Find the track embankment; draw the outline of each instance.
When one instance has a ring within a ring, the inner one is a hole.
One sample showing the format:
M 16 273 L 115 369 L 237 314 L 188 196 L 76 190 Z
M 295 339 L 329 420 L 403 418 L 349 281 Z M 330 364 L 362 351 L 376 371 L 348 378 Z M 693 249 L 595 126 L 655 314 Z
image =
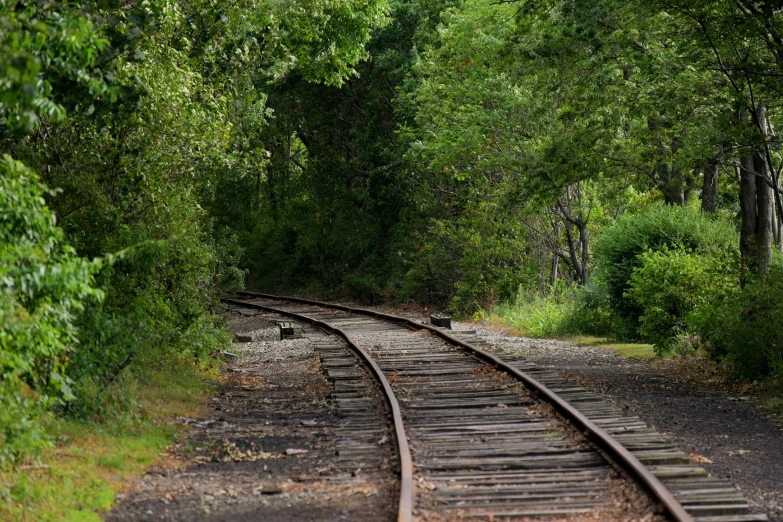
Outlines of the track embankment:
M 178 418 L 173 422 L 186 427 L 163 464 L 152 468 L 125 492 L 105 519 L 112 521 L 224 521 L 307 522 L 363 520 L 390 521 L 396 520 L 398 476 L 391 420 L 374 380 L 342 341 L 318 329 L 297 324 L 298 339 L 281 340 L 276 322 L 284 317 L 246 308 L 225 312 L 231 329 L 243 341 L 233 344 L 240 360 L 227 363 L 211 397 L 197 418 Z
M 273 311 L 319 326 L 341 336 L 374 375 L 395 420 L 402 414 L 407 435 L 401 435 L 399 422 L 394 424 L 400 476 L 398 520 L 407 520 L 407 497 L 412 496 L 411 511 L 420 518 L 449 520 L 467 517 L 524 517 L 576 519 L 631 520 L 663 516 L 677 520 L 694 520 L 730 522 L 765 520 L 764 515 L 752 514 L 748 504 L 727 481 L 713 478 L 671 443 L 670 439 L 606 403 L 602 398 L 526 361 L 512 357 L 501 358 L 481 349 L 481 340 L 469 334 L 457 334 L 386 314 L 336 305 L 247 293 L 224 301 L 234 306 Z M 404 453 L 409 439 L 415 470 L 415 490 L 407 491 Z

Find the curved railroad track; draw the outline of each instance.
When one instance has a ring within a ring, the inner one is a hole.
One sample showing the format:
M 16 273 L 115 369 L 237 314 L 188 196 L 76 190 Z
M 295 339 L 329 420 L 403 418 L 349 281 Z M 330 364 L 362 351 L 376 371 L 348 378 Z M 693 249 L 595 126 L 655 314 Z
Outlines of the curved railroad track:
M 414 520 L 414 512 L 425 519 L 436 519 L 522 517 L 559 518 L 594 516 L 599 520 L 628 519 L 629 489 L 622 486 L 628 476 L 643 488 L 652 500 L 643 508 L 679 522 L 746 522 L 767 520 L 765 516 L 752 513 L 746 500 L 726 481 L 711 477 L 663 437 L 635 418 L 626 416 L 596 395 L 514 356 L 500 356 L 480 347 L 481 340 L 470 334 L 462 334 L 381 312 L 296 298 L 240 291 L 237 298 L 223 298 L 224 303 L 280 314 L 321 328 L 342 338 L 373 375 L 382 391 L 392 417 L 399 464 L 400 485 L 397 520 L 403 522 Z M 324 362 L 338 368 L 347 364 L 341 358 Z

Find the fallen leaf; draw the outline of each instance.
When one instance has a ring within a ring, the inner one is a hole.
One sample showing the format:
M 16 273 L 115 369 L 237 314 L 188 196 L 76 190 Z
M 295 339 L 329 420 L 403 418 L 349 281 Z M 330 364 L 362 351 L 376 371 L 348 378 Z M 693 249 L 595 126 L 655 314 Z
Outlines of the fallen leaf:
M 712 460 L 706 457 L 692 453 L 691 452 L 690 457 L 693 462 L 709 464 L 712 464 L 713 462 Z

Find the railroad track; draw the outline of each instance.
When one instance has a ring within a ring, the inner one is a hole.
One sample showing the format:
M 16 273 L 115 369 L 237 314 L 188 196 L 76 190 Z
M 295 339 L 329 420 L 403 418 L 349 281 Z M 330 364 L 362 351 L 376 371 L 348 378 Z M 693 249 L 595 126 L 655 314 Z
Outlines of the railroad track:
M 709 476 L 704 469 L 692 464 L 689 456 L 675 448 L 669 438 L 649 428 L 637 418 L 626 416 L 600 397 L 511 354 L 496 354 L 482 348 L 483 341 L 470 333 L 462 334 L 392 315 L 341 305 L 241 291 L 236 298 L 223 298 L 227 304 L 272 312 L 315 325 L 344 339 L 356 357 L 339 350 L 321 352 L 322 365 L 335 382 L 336 398 L 347 414 L 367 415 L 367 406 L 355 366 L 360 363 L 372 373 L 384 395 L 392 417 L 400 477 L 398 521 L 405 522 L 418 517 L 425 520 L 524 518 L 548 519 L 629 520 L 656 513 L 670 520 L 706 522 L 747 522 L 768 520 L 765 515 L 752 513 L 749 504 L 728 481 Z M 645 494 L 640 502 L 637 484 Z

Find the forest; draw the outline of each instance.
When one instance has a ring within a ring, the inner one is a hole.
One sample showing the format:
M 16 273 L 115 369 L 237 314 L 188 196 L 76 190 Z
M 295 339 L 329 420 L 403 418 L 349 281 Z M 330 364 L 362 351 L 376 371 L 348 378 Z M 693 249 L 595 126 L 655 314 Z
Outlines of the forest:
M 783 12 L 776 0 L 300 0 L 80 0 L 3 0 L 0 14 L 0 468 L 13 466 L 51 444 L 51 418 L 70 418 L 93 422 L 136 408 L 135 384 L 148 368 L 185 360 L 197 365 L 231 341 L 214 309 L 220 295 L 245 288 L 344 299 L 368 305 L 404 303 L 443 309 L 461 318 L 513 317 L 524 334 L 539 337 L 586 334 L 650 343 L 661 357 L 699 352 L 728 366 L 734 379 L 783 382 L 783 145 L 776 132 L 783 127 Z

